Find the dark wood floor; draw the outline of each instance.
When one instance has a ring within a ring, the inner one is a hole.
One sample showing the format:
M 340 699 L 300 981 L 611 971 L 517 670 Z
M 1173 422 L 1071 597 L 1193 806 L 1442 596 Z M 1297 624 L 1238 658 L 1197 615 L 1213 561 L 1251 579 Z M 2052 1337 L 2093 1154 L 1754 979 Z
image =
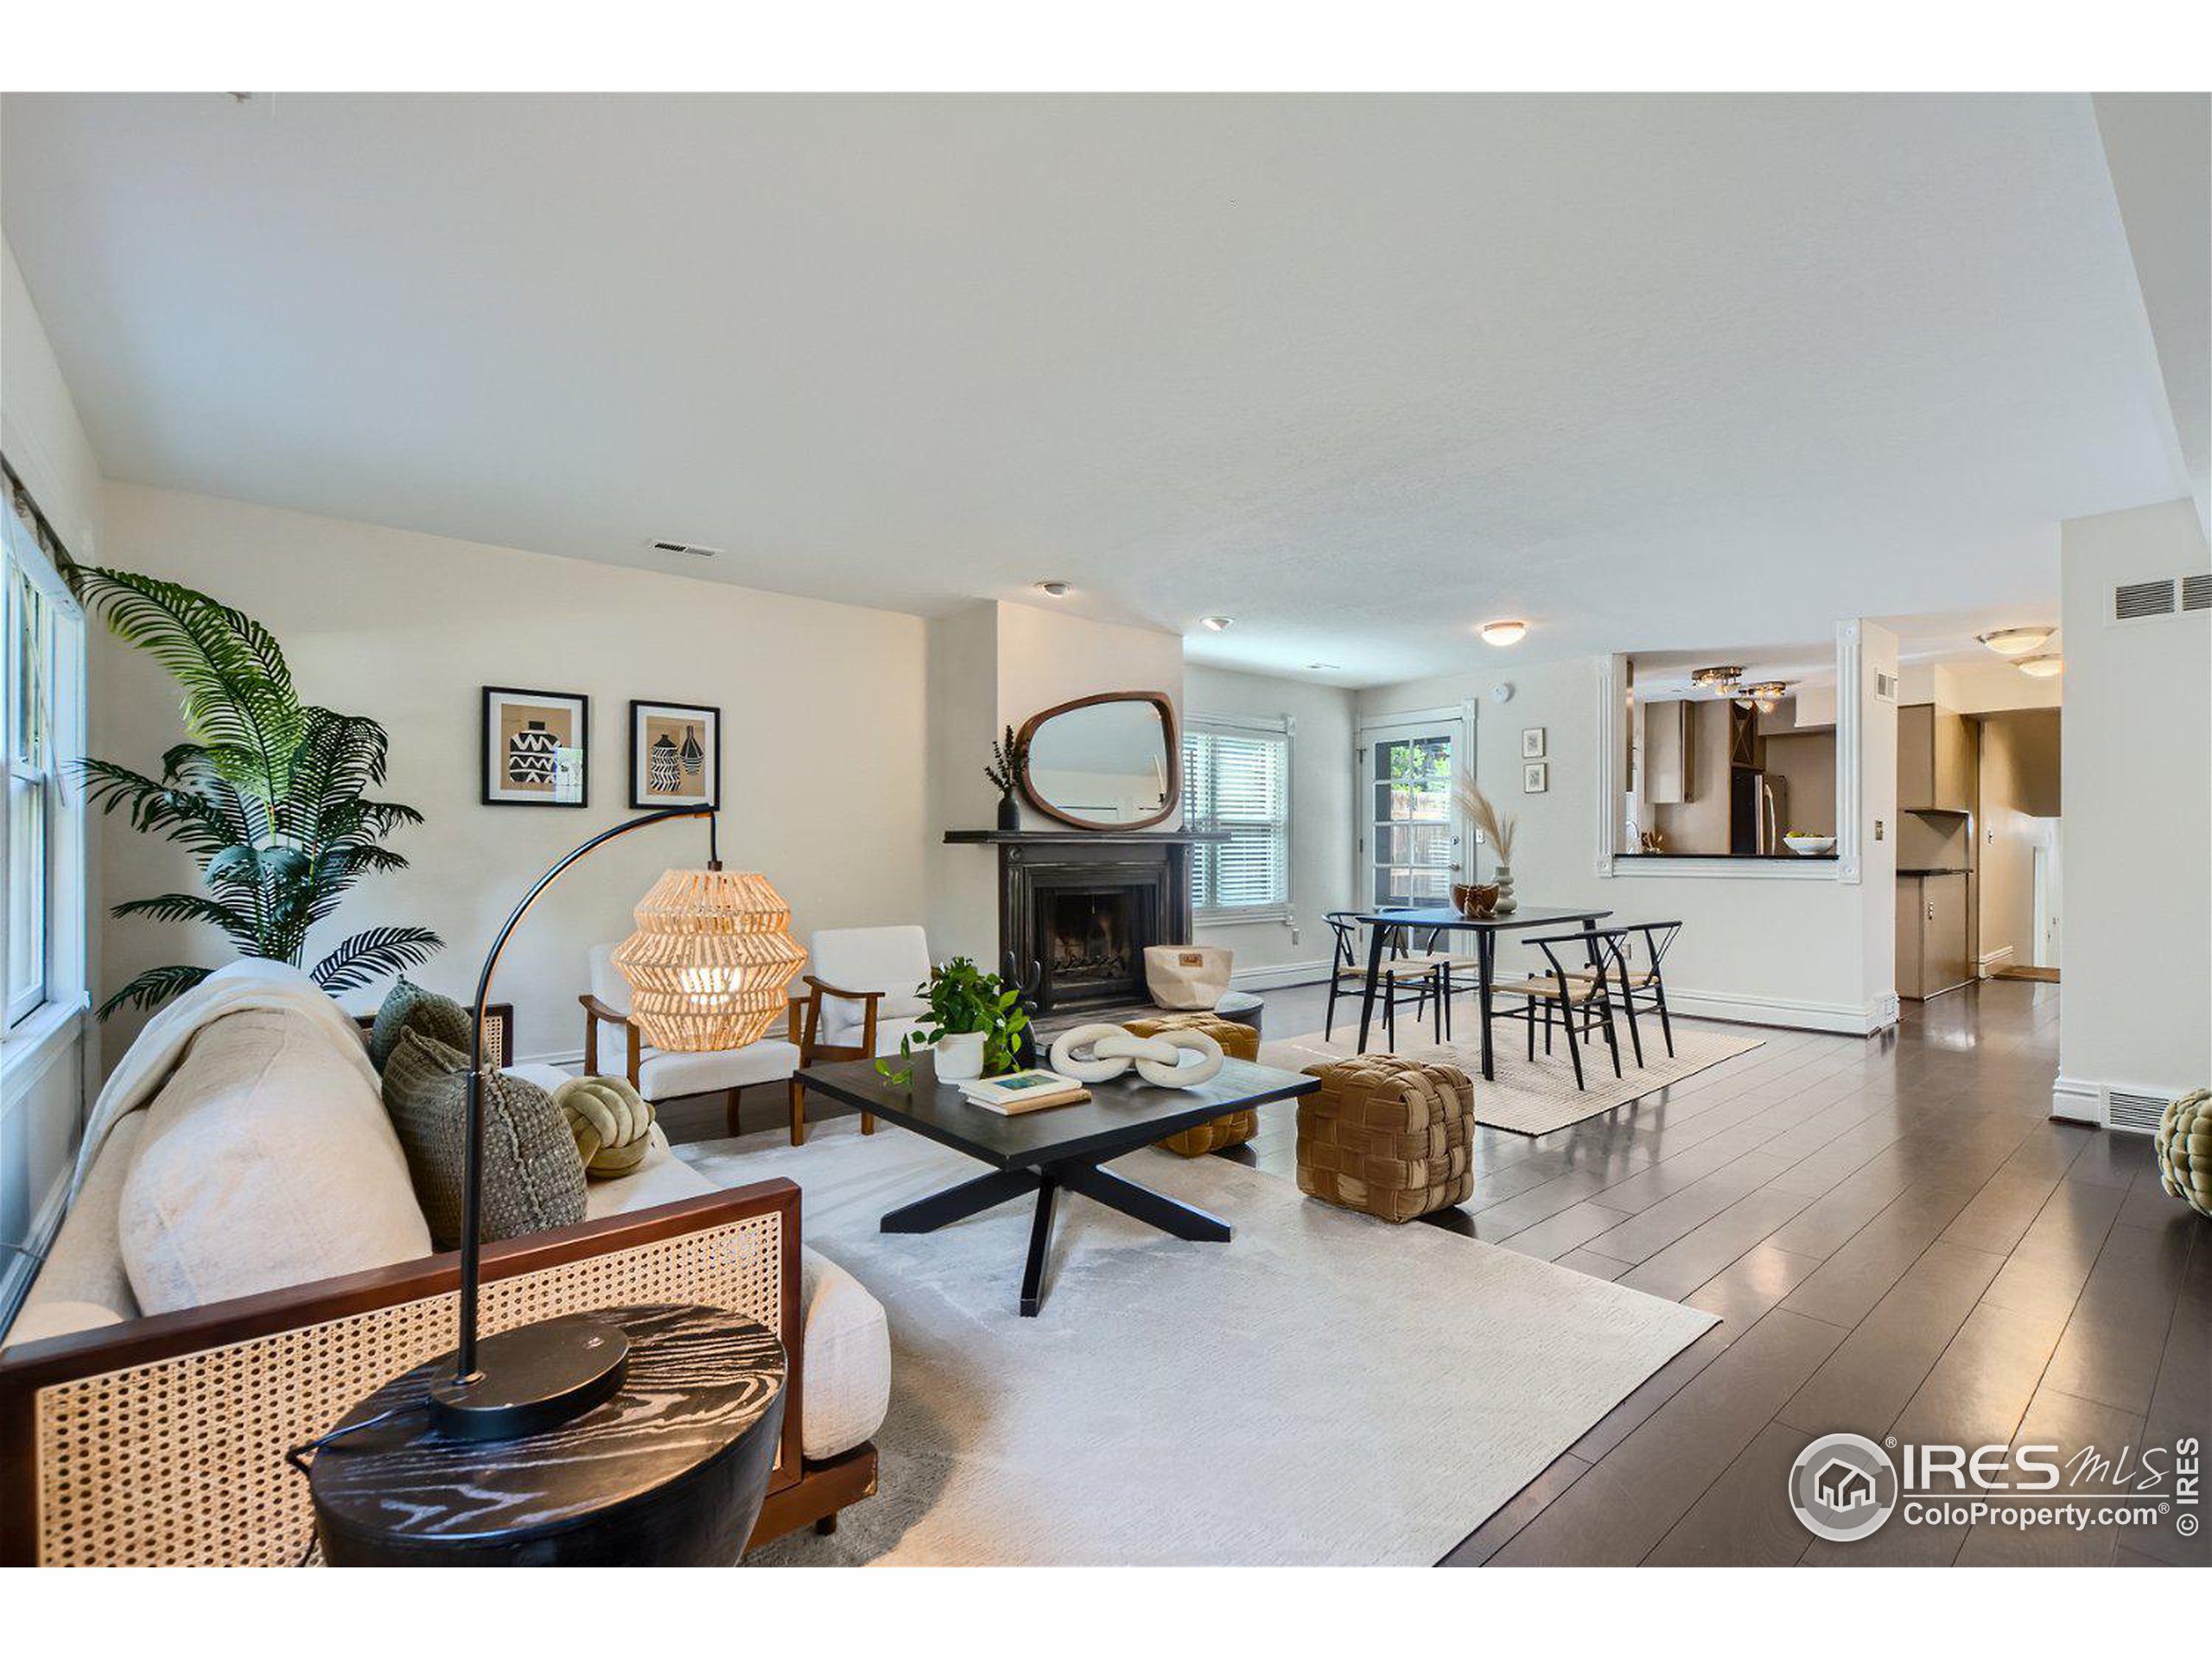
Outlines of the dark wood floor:
M 2171 1527 L 2129 1534 L 1908 1529 L 1896 1521 L 1863 1544 L 1832 1547 L 1809 1538 L 1785 1506 L 1785 1471 L 1808 1440 L 1840 1428 L 1909 1440 L 2140 1446 L 2212 1433 L 2212 1228 L 2158 1191 L 2148 1140 L 2050 1121 L 2059 987 L 1992 981 L 1909 1009 L 1900 1030 L 1876 1041 L 1776 1031 L 1761 1048 L 1599 1119 L 1538 1139 L 1478 1131 L 1477 1195 L 1456 1223 L 1483 1239 L 1719 1313 L 1723 1321 L 1662 1370 L 1452 1552 L 1446 1564 L 2206 1563 L 2206 1538 L 2182 1541 Z M 1268 993 L 1268 1034 L 1285 1037 L 1321 1027 L 1318 988 Z M 1273 1113 L 1249 1159 L 1271 1173 L 1294 1176 L 1294 1120 Z M 692 1123 L 679 1107 L 664 1119 L 677 1135 L 723 1134 L 718 1106 Z M 780 1100 L 760 1090 L 744 1109 L 747 1129 L 780 1121 Z

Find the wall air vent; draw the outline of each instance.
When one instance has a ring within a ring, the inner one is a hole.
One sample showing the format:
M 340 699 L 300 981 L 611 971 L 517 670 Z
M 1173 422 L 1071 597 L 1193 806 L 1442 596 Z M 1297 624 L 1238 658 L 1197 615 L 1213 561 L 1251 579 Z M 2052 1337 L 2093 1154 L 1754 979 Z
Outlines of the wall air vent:
M 2111 1088 L 2107 1090 L 2107 1126 L 2111 1130 L 2155 1133 L 2168 1100 L 2166 1096 Z
M 1899 686 L 1897 677 L 1878 669 L 1875 675 L 1875 696 L 1878 702 L 1896 702 Z
M 648 543 L 648 546 L 654 550 L 665 553 L 682 554 L 703 558 L 709 558 L 719 556 L 724 550 L 669 539 L 656 539 Z
M 2181 608 L 2185 612 L 2212 611 L 2212 572 L 2186 575 L 2181 578 Z
M 2175 582 L 2171 578 L 2120 585 L 2113 589 L 2112 619 L 2116 622 L 2137 621 L 2172 614 L 2175 610 Z

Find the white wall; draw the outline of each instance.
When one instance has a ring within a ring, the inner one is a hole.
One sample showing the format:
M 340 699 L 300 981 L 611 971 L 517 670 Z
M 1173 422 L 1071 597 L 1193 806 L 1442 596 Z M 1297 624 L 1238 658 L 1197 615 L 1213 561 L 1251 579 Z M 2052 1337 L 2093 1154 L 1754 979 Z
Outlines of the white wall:
M 2056 843 L 2062 783 L 2059 712 L 2053 710 L 2024 710 L 1990 715 L 1980 721 L 1978 810 L 1973 825 L 1980 840 L 1975 859 L 1979 889 L 1978 954 L 1985 973 L 1999 965 L 2024 966 L 2039 963 L 2035 938 L 2034 868 L 2037 849 Z
M 0 243 L 0 448 L 74 557 L 94 559 L 103 551 L 100 468 L 14 255 Z M 86 1038 L 86 1017 L 79 1007 L 48 1026 L 35 1020 L 13 1036 L 0 1034 L 0 1244 L 39 1252 L 60 1217 L 60 1198 L 97 1065 L 96 1043 Z M 87 920 L 99 893 L 94 864 L 100 839 L 97 824 L 86 826 L 82 854 L 87 888 L 79 914 L 54 918 L 63 937 L 81 940 L 85 980 L 97 983 L 99 939 Z M 29 1281 L 29 1257 L 0 1250 L 0 1319 Z M 62 987 L 70 995 L 81 1001 L 79 987 Z
M 2107 626 L 2113 585 L 2202 570 L 2212 562 L 2192 501 L 2184 499 L 2064 523 L 2061 538 L 2061 593 L 2069 674 L 2062 720 L 2065 903 L 2060 1071 L 2053 1109 L 2061 1115 L 2097 1120 L 2101 1087 L 2171 1095 L 2212 1082 L 2212 874 L 2206 848 L 2212 820 L 2212 616 L 2201 612 L 2139 625 Z
M 1960 714 L 1974 715 L 2014 709 L 2056 709 L 2063 699 L 2063 677 L 2037 678 L 2023 673 L 2011 663 L 1991 655 L 1985 659 L 1958 663 L 1908 664 L 1901 671 L 1899 703 L 1929 702 Z M 2039 649 L 2043 652 L 2064 653 L 2066 640 L 2062 633 Z
M 1352 900 L 1354 813 L 1353 777 L 1357 696 L 1342 689 L 1192 664 L 1184 671 L 1186 713 L 1192 720 L 1211 715 L 1263 718 L 1289 716 L 1296 721 L 1292 741 L 1290 921 L 1200 927 L 1198 940 L 1234 950 L 1236 983 L 1257 988 L 1326 979 L 1332 956 L 1331 937 L 1322 918 L 1326 911 L 1345 907 Z
M 1866 782 L 1859 809 L 1863 834 L 1861 881 L 1763 878 L 1745 874 L 1600 876 L 1599 867 L 1600 813 L 1600 702 L 1605 659 L 1580 658 L 1414 682 L 1359 694 L 1360 719 L 1477 699 L 1476 778 L 1503 813 L 1520 819 L 1513 861 L 1516 894 L 1522 906 L 1604 906 L 1619 920 L 1681 920 L 1686 925 L 1668 965 L 1670 1001 L 1684 1010 L 1734 1020 L 1853 1032 L 1873 1030 L 1894 1017 L 1894 841 L 1872 841 L 1872 821 L 1895 819 L 1895 710 L 1872 702 L 1872 666 L 1895 664 L 1893 639 L 1872 626 L 1861 628 L 1866 668 L 1859 724 Z M 1547 728 L 1548 791 L 1533 795 L 1521 792 L 1520 732 L 1535 725 Z M 1515 685 L 1513 700 L 1500 706 L 1488 694 L 1499 680 Z M 1511 963 L 1521 947 L 1505 944 L 1502 960 Z
M 381 721 L 392 739 L 387 795 L 423 810 L 429 823 L 392 838 L 412 869 L 365 880 L 309 950 L 366 925 L 412 922 L 436 928 L 448 945 L 417 976 L 435 988 L 465 996 L 490 936 L 530 880 L 573 843 L 629 814 L 627 702 L 633 697 L 718 705 L 723 712 L 721 856 L 730 868 L 763 870 L 793 907 L 794 931 L 916 918 L 924 914 L 926 812 L 925 624 L 917 618 L 142 487 L 109 486 L 107 562 L 179 579 L 239 606 L 275 630 L 305 697 Z M 520 1055 L 566 1054 L 578 1050 L 588 947 L 628 932 L 631 907 L 662 868 L 704 860 L 704 827 L 679 823 L 615 842 L 576 868 L 524 923 L 503 965 L 494 996 L 517 1004 Z M 592 701 L 588 810 L 480 804 L 480 690 L 487 683 L 588 694 Z M 96 656 L 94 753 L 146 768 L 179 734 L 172 685 L 148 658 L 105 640 Z M 172 925 L 110 920 L 105 926 L 107 986 L 162 961 L 225 959 L 220 940 Z M 121 832 L 107 838 L 107 890 L 124 897 L 194 887 L 191 864 L 165 843 Z M 137 1025 L 118 1017 L 108 1029 L 111 1063 Z

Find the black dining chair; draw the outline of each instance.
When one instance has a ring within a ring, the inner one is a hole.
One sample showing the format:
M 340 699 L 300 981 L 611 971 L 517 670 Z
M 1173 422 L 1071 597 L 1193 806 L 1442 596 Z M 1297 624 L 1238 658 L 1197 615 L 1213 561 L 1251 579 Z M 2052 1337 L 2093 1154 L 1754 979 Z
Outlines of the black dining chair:
M 1452 1040 L 1453 1002 L 1459 995 L 1479 992 L 1482 963 L 1479 956 L 1454 952 L 1450 947 L 1450 929 L 1436 928 L 1428 930 L 1426 938 L 1420 942 L 1420 958 L 1433 963 L 1440 968 L 1440 983 L 1443 1000 L 1443 1040 Z
M 1562 1028 L 1579 1091 L 1587 1088 L 1580 1052 L 1580 1039 L 1599 1029 L 1604 1033 L 1617 1078 L 1623 1075 L 1618 1036 L 1612 1022 L 1611 971 L 1624 950 L 1624 929 L 1591 930 L 1526 938 L 1523 944 L 1542 950 L 1545 969 L 1526 978 L 1497 982 L 1493 988 L 1493 1017 L 1520 1019 L 1528 1024 L 1528 1055 L 1533 1062 L 1536 1027 L 1540 1019 L 1544 1027 L 1546 1053 L 1552 1052 L 1554 1020 Z M 1521 998 L 1517 1007 L 1500 1009 L 1495 999 L 1503 996 Z
M 1637 1064 L 1640 1068 L 1645 1064 L 1637 1016 L 1639 998 L 1657 1013 L 1668 1057 L 1674 1058 L 1670 1016 L 1665 997 L 1662 963 L 1683 926 L 1680 921 L 1624 924 L 1617 931 L 1633 937 L 1611 963 L 1614 992 L 1626 1016 Z M 1642 965 L 1637 966 L 1636 940 L 1640 938 Z M 1573 977 L 1585 977 L 1589 970 L 1586 969 Z
M 1445 1040 L 1445 970 L 1440 961 L 1426 956 L 1409 956 L 1404 949 L 1403 930 L 1393 928 L 1378 976 L 1377 993 L 1384 1014 L 1386 1046 L 1395 1048 L 1395 1009 L 1402 1002 L 1414 1003 L 1416 1020 L 1433 1003 L 1434 1033 L 1438 1042 Z M 1340 995 L 1363 995 L 1366 976 L 1365 958 L 1359 938 L 1361 923 L 1356 912 L 1325 912 L 1325 920 L 1334 936 L 1334 954 L 1325 1017 L 1325 1041 L 1332 1039 L 1334 1010 Z

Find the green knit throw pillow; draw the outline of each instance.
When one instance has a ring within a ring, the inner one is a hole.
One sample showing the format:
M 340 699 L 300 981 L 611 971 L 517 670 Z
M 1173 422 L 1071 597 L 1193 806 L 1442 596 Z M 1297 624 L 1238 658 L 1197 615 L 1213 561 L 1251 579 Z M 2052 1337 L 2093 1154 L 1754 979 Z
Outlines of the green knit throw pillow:
M 483 1176 L 480 1242 L 490 1243 L 576 1224 L 585 1217 L 585 1166 L 564 1115 L 543 1089 L 509 1072 L 488 1072 L 483 1079 Z M 413 1183 L 435 1243 L 440 1249 L 457 1249 L 461 1242 L 466 1160 L 466 1053 L 409 1027 L 402 1031 L 383 1075 L 383 1096 L 407 1159 Z
M 440 1043 L 461 1051 L 463 1064 L 471 1041 L 471 1019 L 467 1010 L 453 999 L 426 989 L 401 976 L 395 983 L 376 1014 L 368 1043 L 371 1062 L 380 1072 L 386 1067 L 404 1031 L 416 1029 Z

